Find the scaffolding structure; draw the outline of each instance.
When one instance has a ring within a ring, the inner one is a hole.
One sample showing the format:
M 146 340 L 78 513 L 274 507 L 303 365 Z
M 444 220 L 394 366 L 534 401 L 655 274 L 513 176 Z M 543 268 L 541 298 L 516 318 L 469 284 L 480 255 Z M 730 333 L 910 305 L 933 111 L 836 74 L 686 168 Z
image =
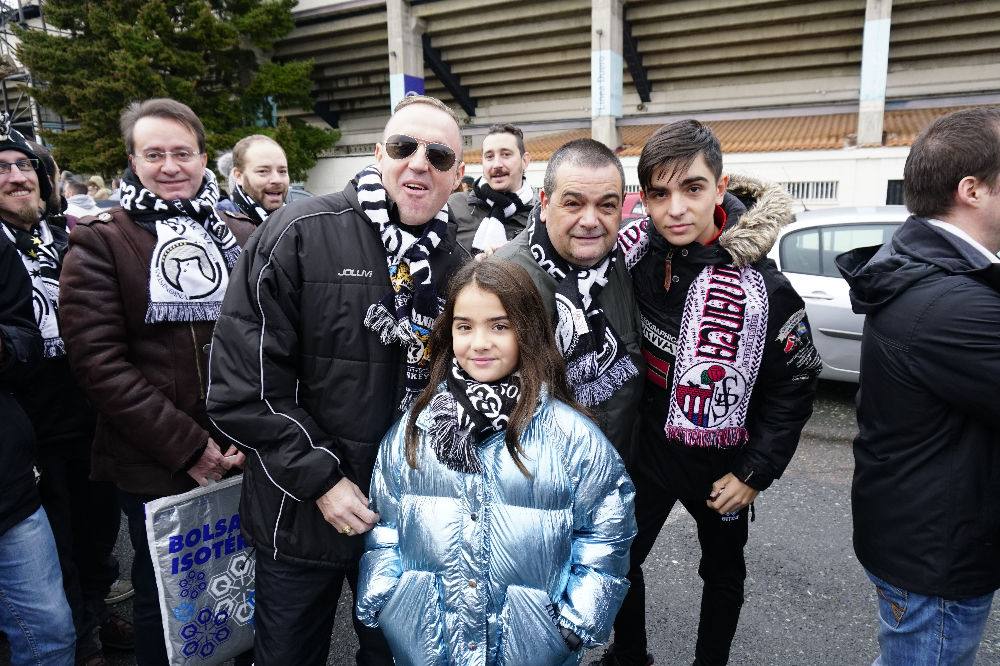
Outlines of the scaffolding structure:
M 31 74 L 17 59 L 18 40 L 13 30 L 14 26 L 32 30 L 50 31 L 44 20 L 41 0 L 0 0 L 0 104 L 11 119 L 11 124 L 19 130 L 24 136 L 38 141 L 41 134 L 46 131 L 65 131 L 67 123 L 63 117 L 38 105 L 33 96 L 33 91 L 36 84 Z

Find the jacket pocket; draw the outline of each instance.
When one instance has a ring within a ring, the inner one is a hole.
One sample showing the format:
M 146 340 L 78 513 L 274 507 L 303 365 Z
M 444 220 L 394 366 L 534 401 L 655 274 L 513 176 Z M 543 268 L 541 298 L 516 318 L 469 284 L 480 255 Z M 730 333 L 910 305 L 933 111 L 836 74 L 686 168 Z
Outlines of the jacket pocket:
M 398 666 L 437 666 L 447 664 L 447 651 L 445 647 L 443 613 L 435 574 L 425 571 L 408 570 L 403 572 L 394 592 L 378 615 L 378 622 Z
M 564 663 L 571 655 L 557 625 L 558 612 L 546 593 L 539 589 L 512 585 L 507 588 L 506 598 L 498 619 L 499 653 L 498 666 L 553 666 Z

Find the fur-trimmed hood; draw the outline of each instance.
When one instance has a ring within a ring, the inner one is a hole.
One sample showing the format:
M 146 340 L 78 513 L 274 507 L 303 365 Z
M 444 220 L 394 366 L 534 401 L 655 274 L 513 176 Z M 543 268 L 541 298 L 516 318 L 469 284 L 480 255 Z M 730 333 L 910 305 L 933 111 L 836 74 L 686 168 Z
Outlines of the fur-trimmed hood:
M 717 242 L 731 255 L 734 264 L 742 267 L 764 258 L 772 248 L 782 227 L 793 220 L 793 200 L 784 188 L 775 183 L 740 174 L 730 174 L 728 192 L 738 198 L 746 207 L 746 211 L 739 218 L 737 224 L 727 226 Z
M 710 246 L 720 254 L 724 251 L 728 258 L 722 258 L 723 263 L 730 261 L 737 266 L 743 267 L 764 259 L 773 246 L 781 228 L 793 220 L 792 197 L 778 184 L 739 174 L 730 174 L 730 181 L 722 206 L 727 215 L 727 222 L 716 244 Z M 647 251 L 651 236 L 658 236 L 648 216 L 627 222 L 618 233 L 618 244 L 625 256 L 626 266 L 630 271 Z

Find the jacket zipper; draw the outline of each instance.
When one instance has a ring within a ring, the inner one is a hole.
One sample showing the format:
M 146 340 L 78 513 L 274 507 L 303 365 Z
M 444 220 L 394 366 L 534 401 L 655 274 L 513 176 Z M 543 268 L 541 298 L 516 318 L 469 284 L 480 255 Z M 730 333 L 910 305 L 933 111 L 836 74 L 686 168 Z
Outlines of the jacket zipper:
M 206 399 L 205 385 L 202 371 L 200 363 L 198 344 L 196 335 L 193 323 L 189 323 L 189 328 L 190 328 L 193 345 L 196 369 L 198 374 L 199 394 L 201 401 Z
M 667 251 L 664 264 L 664 276 L 663 287 L 664 291 L 670 291 L 672 280 L 672 257 L 676 249 L 672 248 Z

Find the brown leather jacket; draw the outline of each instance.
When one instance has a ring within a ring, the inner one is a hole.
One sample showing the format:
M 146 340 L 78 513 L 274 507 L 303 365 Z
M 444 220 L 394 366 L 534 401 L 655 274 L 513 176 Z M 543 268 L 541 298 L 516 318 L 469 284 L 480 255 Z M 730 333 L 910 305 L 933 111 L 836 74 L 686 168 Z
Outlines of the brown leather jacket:
M 95 479 L 113 481 L 120 489 L 137 494 L 161 496 L 183 492 L 196 486 L 185 470 L 209 439 L 205 406 L 209 347 L 215 322 L 145 324 L 150 264 L 156 236 L 136 225 L 124 210 L 115 208 L 100 216 L 81 219 L 72 232 L 60 282 L 60 323 L 70 362 L 79 383 L 99 411 L 92 457 L 92 474 Z M 242 247 L 254 230 L 253 225 L 226 216 L 225 220 Z

